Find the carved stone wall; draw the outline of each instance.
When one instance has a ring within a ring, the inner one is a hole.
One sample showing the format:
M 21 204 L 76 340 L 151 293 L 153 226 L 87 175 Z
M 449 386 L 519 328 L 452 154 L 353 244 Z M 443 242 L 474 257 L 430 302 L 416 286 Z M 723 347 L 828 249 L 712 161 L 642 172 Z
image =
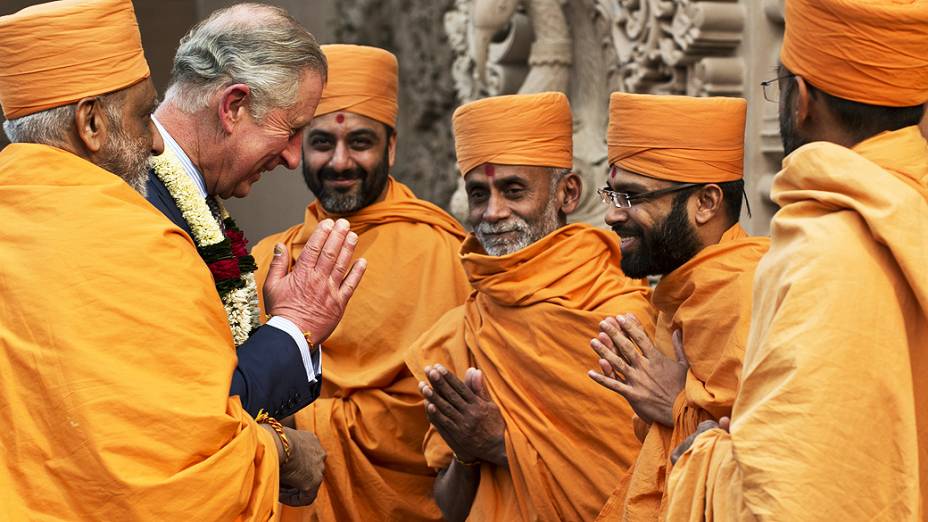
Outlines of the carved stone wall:
M 451 129 L 451 116 L 456 105 L 456 95 L 449 65 L 455 59 L 444 28 L 444 14 L 452 8 L 454 0 L 341 0 L 336 3 L 335 32 L 337 42 L 378 46 L 394 52 L 398 58 L 400 82 L 397 161 L 393 173 L 397 178 L 411 186 L 417 195 L 446 207 L 456 186 L 454 151 Z
M 754 216 L 744 222 L 754 233 L 766 233 L 775 208 L 768 198 L 771 177 L 776 171 L 782 156 L 774 104 L 765 103 L 758 83 L 773 76 L 782 34 L 782 0 L 458 0 L 446 17 L 446 28 L 456 55 L 452 70 L 459 99 L 466 101 L 489 95 L 559 90 L 569 95 L 574 115 L 575 170 L 584 178 L 586 199 L 574 219 L 601 225 L 604 211 L 593 190 L 604 181 L 607 166 L 605 139 L 610 91 L 703 96 L 740 96 L 749 100 L 745 158 L 747 191 Z M 466 204 L 459 190 L 451 206 L 458 215 Z

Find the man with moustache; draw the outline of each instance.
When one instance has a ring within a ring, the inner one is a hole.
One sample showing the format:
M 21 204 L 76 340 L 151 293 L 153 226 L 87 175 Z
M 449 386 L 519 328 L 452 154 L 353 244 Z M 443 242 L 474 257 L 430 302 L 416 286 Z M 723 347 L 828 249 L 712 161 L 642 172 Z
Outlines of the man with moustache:
M 352 285 L 326 285 L 326 275 L 303 262 L 293 278 L 286 278 L 287 257 L 282 254 L 264 262 L 272 275 L 262 287 L 274 316 L 261 326 L 254 260 L 248 253 L 244 236 L 223 207 L 219 198 L 244 197 L 261 174 L 283 164 L 292 169 L 298 166 L 303 128 L 311 121 L 326 75 L 325 58 L 314 38 L 282 9 L 258 4 L 241 4 L 216 12 L 195 27 L 182 39 L 175 57 L 170 86 L 153 119 L 165 144 L 165 153 L 154 160 L 148 182 L 148 200 L 192 237 L 204 262 L 209 267 L 226 311 L 240 361 L 232 380 L 230 394 L 240 396 L 243 405 L 253 416 L 263 411 L 278 419 L 288 416 L 315 399 L 320 389 L 320 355 L 316 346 L 327 338 L 343 313 Z M 345 241 L 342 261 L 349 259 L 357 239 L 343 222 L 321 224 L 320 233 L 336 232 L 330 236 L 333 241 Z M 363 261 L 353 267 L 349 279 L 355 286 L 363 268 Z M 309 295 L 296 281 L 315 281 Z
M 624 311 L 637 314 L 650 332 L 652 317 L 647 286 L 626 277 L 619 269 L 620 255 L 615 236 L 586 224 L 567 225 L 567 216 L 577 208 L 582 188 L 580 177 L 572 171 L 572 119 L 567 98 L 562 92 L 489 98 L 463 105 L 454 114 L 453 123 L 458 164 L 465 179 L 470 223 L 474 230 L 462 247 L 461 260 L 475 291 L 464 305 L 447 313 L 410 348 L 406 362 L 419 379 L 431 428 L 423 444 L 429 465 L 439 470 L 434 496 L 447 520 L 593 520 L 620 476 L 634 461 L 640 445 L 632 431 L 629 404 L 588 380 L 576 378 L 588 356 L 585 346 L 599 321 Z M 602 405 L 611 415 L 591 415 L 581 402 Z
M 729 423 L 706 422 L 705 431 L 684 444 L 668 483 L 668 520 L 857 520 L 924 521 L 928 512 L 928 300 L 928 144 L 918 129 L 928 94 L 928 3 L 921 1 L 786 0 L 786 28 L 777 77 L 764 83 L 766 98 L 779 102 L 785 159 L 772 187 L 772 198 L 781 208 L 771 223 L 771 248 L 757 268 L 751 329 L 746 347 L 742 378 Z
M 275 243 L 287 245 L 295 261 L 313 229 L 325 218 L 345 218 L 358 238 L 358 252 L 371 261 L 369 269 L 342 322 L 327 341 L 323 355 L 323 384 L 321 397 L 295 416 L 297 428 L 317 434 L 327 453 L 327 469 L 318 499 L 307 509 L 284 509 L 283 520 L 365 521 L 370 520 L 438 520 L 441 515 L 430 494 L 435 472 L 427 465 L 420 446 L 429 424 L 422 413 L 422 399 L 417 392 L 417 382 L 404 364 L 404 350 L 445 312 L 463 303 L 471 289 L 456 257 L 465 232 L 453 218 L 436 206 L 416 198 L 410 189 L 390 176 L 396 150 L 398 66 L 394 55 L 379 48 L 350 45 L 323 45 L 330 70 L 330 78 L 305 138 L 303 174 L 317 200 L 307 207 L 305 222 L 261 241 L 252 251 L 261 267 L 271 260 Z M 259 267 L 258 280 L 264 280 L 265 272 Z
M 209 274 L 189 237 L 142 198 L 149 154 L 161 154 L 163 143 L 150 117 L 157 101 L 130 0 L 67 0 L 32 6 L 0 19 L 0 101 L 6 118 L 3 129 L 13 143 L 0 152 L 0 257 L 3 271 L 0 280 L 0 418 L 6 427 L 0 435 L 0 482 L 3 488 L 0 511 L 7 520 L 269 520 L 277 515 L 280 484 L 304 491 L 284 501 L 307 501 L 322 472 L 312 438 L 293 430 L 256 423 L 229 392 L 230 377 L 236 364 L 228 322 Z M 335 243 L 316 255 L 322 266 L 339 253 Z
M 606 187 L 599 192 L 609 208 L 605 220 L 622 239 L 622 270 L 630 277 L 662 276 L 650 299 L 658 313 L 655 336 L 645 333 L 633 315 L 621 315 L 602 321 L 600 334 L 591 344 L 600 358 L 601 372 L 589 372 L 594 381 L 623 396 L 635 411 L 636 433 L 642 434 L 642 451 L 596 520 L 663 521 L 666 507 L 665 482 L 670 469 L 670 452 L 695 430 L 701 421 L 729 416 L 737 389 L 750 319 L 754 270 L 770 244 L 766 237 L 750 237 L 739 224 L 743 191 L 743 153 L 746 100 L 720 97 L 702 98 L 613 93 L 610 102 L 610 115 L 607 141 L 611 168 Z

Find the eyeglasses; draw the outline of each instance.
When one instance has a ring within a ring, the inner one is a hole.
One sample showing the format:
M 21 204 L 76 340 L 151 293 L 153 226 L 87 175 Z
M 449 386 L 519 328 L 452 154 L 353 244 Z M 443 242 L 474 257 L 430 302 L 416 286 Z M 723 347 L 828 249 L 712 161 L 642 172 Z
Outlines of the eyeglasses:
M 607 188 L 599 188 L 597 191 L 601 198 L 603 203 L 607 205 L 611 204 L 617 208 L 630 208 L 636 202 L 655 198 L 694 187 L 703 185 L 699 183 L 687 183 L 681 185 L 638 194 L 630 195 L 626 193 L 617 192 Z
M 760 83 L 763 89 L 763 94 L 766 101 L 774 103 L 778 103 L 780 94 L 779 81 L 785 79 L 795 77 L 795 74 L 788 74 L 776 78 L 764 81 Z

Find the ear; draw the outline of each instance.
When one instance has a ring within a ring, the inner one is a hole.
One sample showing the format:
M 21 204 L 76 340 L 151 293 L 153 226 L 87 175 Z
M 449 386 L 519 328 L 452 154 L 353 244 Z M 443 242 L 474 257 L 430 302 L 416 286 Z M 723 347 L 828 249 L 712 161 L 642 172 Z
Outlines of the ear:
M 574 172 L 570 172 L 560 180 L 557 195 L 561 210 L 565 215 L 569 215 L 576 211 L 579 206 L 583 187 L 582 180 L 579 175 Z
M 234 84 L 227 87 L 220 92 L 218 100 L 218 116 L 222 129 L 227 133 L 231 133 L 236 124 L 246 117 L 250 98 L 250 87 L 245 84 Z
M 701 226 L 711 221 L 714 217 L 722 212 L 723 200 L 723 193 L 721 188 L 715 184 L 707 184 L 700 189 L 695 195 L 696 206 L 694 218 L 697 225 Z
M 103 110 L 103 102 L 100 97 L 88 97 L 80 100 L 76 103 L 75 118 L 74 122 L 77 135 L 84 148 L 91 154 L 97 154 L 103 147 L 107 138 L 107 126 L 108 122 Z
M 803 77 L 799 76 L 794 76 L 796 93 L 794 97 L 793 107 L 789 109 L 795 111 L 795 123 L 797 127 L 805 123 L 811 113 L 811 94 L 807 84 Z
M 394 129 L 394 132 L 392 132 L 387 145 L 388 157 L 388 165 L 391 171 L 394 165 L 396 154 L 397 133 Z

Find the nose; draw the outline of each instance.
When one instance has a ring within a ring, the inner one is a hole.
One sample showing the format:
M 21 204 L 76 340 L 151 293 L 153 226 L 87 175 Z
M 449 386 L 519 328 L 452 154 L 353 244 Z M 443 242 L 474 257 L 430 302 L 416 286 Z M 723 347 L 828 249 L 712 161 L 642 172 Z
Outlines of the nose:
M 494 190 L 490 194 L 486 209 L 483 214 L 484 221 L 493 223 L 504 220 L 511 215 L 511 211 L 505 199 L 501 194 Z
M 283 163 L 291 170 L 296 169 L 299 165 L 302 152 L 302 146 L 303 130 L 301 129 L 290 138 L 286 146 L 280 155 Z
M 343 141 L 339 140 L 336 144 L 333 154 L 329 161 L 329 165 L 335 172 L 344 172 L 352 168 L 352 160 L 347 146 Z
M 160 133 L 157 129 L 153 121 L 150 121 L 149 124 L 152 140 L 151 153 L 155 156 L 160 155 L 164 149 L 164 145 L 162 137 Z
M 628 214 L 627 209 L 623 208 L 617 208 L 612 205 L 606 213 L 605 218 L 605 223 L 611 227 L 617 226 L 616 225 L 625 223 L 629 218 Z

